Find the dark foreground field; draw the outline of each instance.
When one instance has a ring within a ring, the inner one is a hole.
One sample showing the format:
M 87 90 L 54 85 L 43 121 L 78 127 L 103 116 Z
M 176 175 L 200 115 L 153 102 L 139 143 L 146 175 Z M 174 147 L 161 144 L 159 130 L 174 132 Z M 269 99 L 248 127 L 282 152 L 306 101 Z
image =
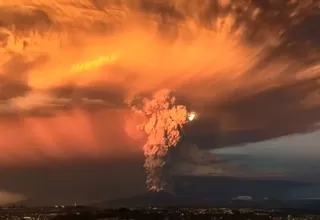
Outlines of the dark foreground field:
M 195 219 L 211 220 L 218 219 L 233 219 L 240 220 L 244 219 L 248 220 L 253 219 L 293 219 L 297 220 L 302 219 L 320 219 L 320 216 L 315 213 L 308 213 L 302 210 L 257 210 L 251 209 L 205 208 L 178 208 L 174 207 L 166 208 L 157 208 L 153 207 L 141 209 L 129 209 L 125 208 L 113 209 L 98 209 L 86 207 L 75 208 L 75 207 L 65 208 L 16 208 L 2 209 L 0 213 L 0 220 L 36 219 L 39 220 L 107 220 L 115 219 L 130 220 L 146 219 L 150 220 L 188 219 L 190 220 Z

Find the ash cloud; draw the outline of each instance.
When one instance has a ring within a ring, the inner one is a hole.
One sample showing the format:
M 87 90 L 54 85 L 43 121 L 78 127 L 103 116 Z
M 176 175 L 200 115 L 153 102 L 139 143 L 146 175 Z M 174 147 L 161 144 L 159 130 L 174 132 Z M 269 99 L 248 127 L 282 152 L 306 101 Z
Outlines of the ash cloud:
M 212 118 L 210 122 L 203 120 L 195 121 L 194 126 L 187 129 L 188 136 L 200 146 L 208 148 L 217 147 L 221 147 L 233 145 L 240 145 L 245 143 L 262 141 L 292 134 L 299 134 L 311 132 L 315 129 L 317 129 L 314 125 L 320 118 L 318 102 L 314 98 L 320 89 L 316 78 L 303 81 L 286 86 L 272 88 L 267 91 L 262 92 L 238 100 L 227 102 L 218 108 L 212 107 L 208 104 L 202 114 L 207 115 Z M 198 132 L 200 128 L 204 128 L 204 132 Z M 215 113 L 210 115 L 210 111 Z M 308 100 L 311 101 L 307 106 Z
M 99 119 L 107 118 L 112 121 L 106 123 L 121 123 L 117 129 L 118 137 L 123 135 L 123 128 L 130 138 L 139 136 L 140 142 L 144 137 L 132 130 L 136 122 L 130 117 L 124 102 L 126 97 L 142 92 L 150 93 L 165 88 L 174 89 L 185 103 L 200 114 L 199 120 L 186 129 L 187 136 L 201 147 L 211 148 L 243 143 L 259 141 L 292 133 L 301 133 L 310 131 L 310 126 L 318 121 L 318 101 L 319 54 L 315 48 L 320 48 L 315 38 L 317 30 L 311 27 L 318 21 L 319 1 L 205 1 L 158 1 L 84 1 L 56 2 L 25 1 L 21 2 L 11 1 L 2 5 L 0 21 L 2 37 L 1 70 L 5 92 L 0 94 L 7 100 L 17 100 L 17 96 L 27 97 L 30 92 L 49 94 L 53 102 L 63 99 L 70 100 L 59 107 L 48 105 L 47 98 L 34 108 L 37 113 L 48 107 L 52 110 L 47 118 L 38 119 L 38 129 L 43 130 L 41 139 L 54 143 L 58 140 L 75 140 L 72 131 L 67 134 L 53 134 L 49 128 L 53 122 L 55 131 L 66 123 L 68 113 L 78 123 L 90 127 L 89 131 L 80 126 L 83 134 L 91 134 L 84 143 L 94 143 L 95 136 L 101 137 L 100 133 L 92 128 L 94 124 L 99 124 L 107 132 L 111 132 L 97 122 L 91 122 L 92 118 L 88 106 L 94 106 L 95 114 L 100 114 Z M 102 57 L 117 56 L 116 61 L 105 63 L 100 67 L 86 65 Z M 61 157 L 60 149 L 52 144 L 43 150 L 50 157 Z M 114 110 L 127 122 L 112 120 L 112 113 L 106 113 L 105 109 Z M 76 73 L 71 71 L 75 65 L 89 67 Z M 18 146 L 27 146 L 31 137 L 26 137 Z M 14 112 L 20 117 L 24 108 L 15 108 Z M 20 88 L 19 92 L 13 92 L 13 84 Z M 22 123 L 16 126 L 16 131 L 21 131 Z M 71 148 L 77 156 L 79 149 Z M 17 106 L 24 104 L 20 100 Z M 95 143 L 97 150 L 101 146 Z M 197 163 L 203 159 L 196 159 Z M 31 115 L 22 115 L 27 118 Z
M 128 101 L 129 106 L 131 106 L 133 112 L 144 117 L 145 122 L 140 125 L 141 129 L 147 134 L 147 141 L 143 147 L 145 158 L 145 166 L 147 178 L 146 183 L 148 190 L 157 192 L 165 190 L 167 183 L 163 176 L 163 169 L 166 163 L 168 154 L 170 152 L 170 148 L 176 147 L 182 137 L 182 132 L 183 126 L 188 122 L 188 112 L 185 106 L 176 104 L 175 96 L 168 90 L 163 89 L 154 93 L 151 98 L 143 98 L 141 101 L 136 98 Z

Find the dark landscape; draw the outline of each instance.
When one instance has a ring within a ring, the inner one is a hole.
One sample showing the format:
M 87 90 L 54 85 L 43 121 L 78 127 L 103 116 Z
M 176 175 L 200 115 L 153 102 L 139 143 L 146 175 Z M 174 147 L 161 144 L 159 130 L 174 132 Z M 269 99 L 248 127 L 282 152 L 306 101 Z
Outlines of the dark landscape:
M 108 200 L 83 206 L 79 205 L 62 205 L 49 207 L 29 206 L 31 201 L 26 201 L 6 206 L 1 209 L 1 219 L 31 219 L 27 217 L 34 219 L 320 219 L 320 204 L 320 200 L 316 198 L 295 198 L 292 196 L 294 191 L 305 187 L 309 187 L 317 183 L 297 181 L 266 179 L 257 179 L 226 177 L 204 177 L 202 178 L 180 177 L 176 179 L 176 184 L 172 193 L 166 192 L 147 192 L 136 196 L 113 200 Z M 206 181 L 211 187 L 203 187 L 202 181 Z
M 130 220 L 137 219 L 204 219 L 202 220 L 209 219 L 234 219 L 238 220 L 247 219 L 245 220 L 254 219 L 297 219 L 295 220 L 304 219 L 320 219 L 320 212 L 298 209 L 266 209 L 236 208 L 207 208 L 169 207 L 154 207 L 154 206 L 142 208 L 129 208 L 99 209 L 97 208 L 80 206 L 76 207 L 64 207 L 8 207 L 0 209 L 0 220 L 19 219 L 43 219 L 58 220 L 62 219 L 69 220 L 80 220 L 84 219 L 89 220 L 103 219 L 107 220 L 116 219 Z

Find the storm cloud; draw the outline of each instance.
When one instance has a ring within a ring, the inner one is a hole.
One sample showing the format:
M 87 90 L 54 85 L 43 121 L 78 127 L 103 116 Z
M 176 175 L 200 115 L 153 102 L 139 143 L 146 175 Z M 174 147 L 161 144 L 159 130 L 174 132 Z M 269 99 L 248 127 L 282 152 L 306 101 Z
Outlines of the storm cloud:
M 247 1 L 141 1 L 124 2 L 120 1 L 103 1 L 63 2 L 15 1 L 0 5 L 1 47 L 0 111 L 2 123 L 0 129 L 4 139 L 2 148 L 3 163 L 20 163 L 24 159 L 37 163 L 53 159 L 71 160 L 85 157 L 105 159 L 123 154 L 129 157 L 132 152 L 142 151 L 139 147 L 145 137 L 134 129 L 139 119 L 131 115 L 125 103 L 126 97 L 141 93 L 150 93 L 163 88 L 174 89 L 180 101 L 199 114 L 198 119 L 185 129 L 189 140 L 203 149 L 223 147 L 261 141 L 290 134 L 305 133 L 313 131 L 320 115 L 318 94 L 319 86 L 318 44 L 316 36 L 320 35 L 315 27 L 318 19 L 318 1 L 303 2 L 299 1 L 255 1 L 251 3 Z M 16 134 L 21 134 L 20 139 L 16 140 Z M 123 150 L 130 144 L 129 150 Z

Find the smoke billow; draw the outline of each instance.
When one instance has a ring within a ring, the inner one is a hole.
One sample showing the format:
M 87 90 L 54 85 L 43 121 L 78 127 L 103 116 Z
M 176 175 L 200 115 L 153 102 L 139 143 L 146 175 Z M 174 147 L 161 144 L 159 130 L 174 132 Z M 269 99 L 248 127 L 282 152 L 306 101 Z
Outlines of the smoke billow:
M 0 122 L 0 164 L 6 162 L 21 164 L 31 159 L 44 161 L 77 158 L 108 158 L 115 154 L 125 154 L 132 157 L 132 151 L 125 149 L 120 152 L 118 146 L 126 146 L 139 139 L 123 101 L 130 94 L 149 93 L 166 88 L 174 90 L 207 121 L 214 118 L 219 125 L 219 130 L 210 125 L 194 129 L 211 138 L 220 132 L 223 136 L 234 130 L 244 131 L 248 130 L 261 131 L 263 138 L 271 138 L 280 135 L 308 131 L 307 127 L 319 119 L 319 83 L 313 78 L 319 78 L 319 50 L 317 28 L 320 1 L 274 0 L 257 1 L 251 0 L 139 0 L 132 1 L 112 0 L 54 1 L 28 0 L 0 1 L 0 85 L 1 89 L 0 118 L 9 115 L 14 119 Z M 180 131 L 175 128 L 160 129 L 162 121 L 172 107 L 162 107 L 166 110 L 149 109 L 150 105 L 143 101 L 133 104 L 147 120 L 143 127 L 149 136 L 145 151 L 162 158 L 156 167 L 162 167 L 165 160 L 164 154 L 173 143 L 165 143 L 159 153 L 152 140 L 168 140 L 166 132 L 177 135 Z M 192 154 L 194 161 L 205 161 L 200 154 Z M 174 106 L 168 98 L 160 101 L 166 106 Z M 154 120 L 154 116 L 161 117 L 161 122 Z M 185 145 L 183 151 L 193 152 L 194 148 L 187 150 Z M 128 135 L 131 139 L 119 144 L 125 139 Z M 308 25 L 300 25 L 309 19 Z M 146 114 L 146 110 L 158 114 Z M 255 141 L 250 134 L 249 142 Z M 229 145 L 232 138 L 226 138 Z M 149 102 L 156 103 L 152 97 Z
M 181 137 L 181 130 L 183 125 L 187 122 L 188 112 L 185 106 L 176 104 L 176 100 L 170 91 L 163 89 L 165 90 L 160 90 L 154 93 L 151 98 L 144 98 L 141 100 L 137 99 L 128 103 L 132 106 L 133 112 L 144 116 L 145 120 L 138 128 L 142 130 L 148 135 L 147 141 L 143 147 L 145 158 L 145 162 L 144 166 L 146 170 L 147 179 L 146 181 L 147 187 L 149 191 L 164 191 L 166 184 L 162 174 L 163 170 L 162 169 L 166 162 L 166 157 L 170 148 L 177 145 Z

